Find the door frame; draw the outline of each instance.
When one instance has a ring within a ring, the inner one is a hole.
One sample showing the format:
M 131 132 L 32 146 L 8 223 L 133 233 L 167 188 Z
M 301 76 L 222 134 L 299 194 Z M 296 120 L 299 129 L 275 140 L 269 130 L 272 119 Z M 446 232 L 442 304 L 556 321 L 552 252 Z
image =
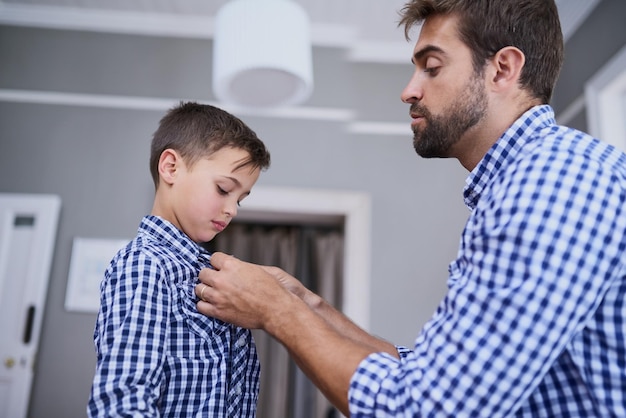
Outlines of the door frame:
M 369 330 L 371 249 L 371 197 L 366 193 L 351 191 L 281 187 L 270 187 L 256 186 L 247 198 L 242 202 L 242 206 L 238 211 L 237 219 L 258 222 L 277 220 L 299 222 L 323 222 L 329 220 L 343 222 L 344 232 L 344 259 L 342 312 L 364 330 Z
M 626 152 L 626 45 L 620 51 L 599 70 L 588 82 L 585 86 L 585 96 L 587 111 L 587 123 L 590 134 L 621 149 Z

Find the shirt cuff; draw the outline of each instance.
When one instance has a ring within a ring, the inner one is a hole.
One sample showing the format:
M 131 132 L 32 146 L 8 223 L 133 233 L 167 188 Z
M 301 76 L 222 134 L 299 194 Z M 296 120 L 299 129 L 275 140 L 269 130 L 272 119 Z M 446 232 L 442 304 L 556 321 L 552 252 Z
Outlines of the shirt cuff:
M 400 361 L 403 362 L 409 355 L 409 354 L 413 352 L 413 350 L 409 348 L 402 346 L 395 346 L 396 349 L 400 358 Z
M 356 417 L 371 415 L 376 404 L 376 398 L 382 383 L 392 370 L 398 367 L 400 361 L 387 353 L 372 353 L 362 361 L 351 379 L 348 395 L 349 408 L 351 416 Z M 401 347 L 397 347 L 399 355 L 403 357 L 404 350 L 400 351 Z

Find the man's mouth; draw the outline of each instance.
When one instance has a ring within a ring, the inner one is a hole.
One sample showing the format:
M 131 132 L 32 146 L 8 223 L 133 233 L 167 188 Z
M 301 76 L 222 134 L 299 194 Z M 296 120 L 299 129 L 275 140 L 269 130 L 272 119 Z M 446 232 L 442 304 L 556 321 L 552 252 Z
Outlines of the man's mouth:
M 422 114 L 412 112 L 410 115 L 411 119 L 411 126 L 415 126 L 419 124 L 426 119 L 425 118 Z

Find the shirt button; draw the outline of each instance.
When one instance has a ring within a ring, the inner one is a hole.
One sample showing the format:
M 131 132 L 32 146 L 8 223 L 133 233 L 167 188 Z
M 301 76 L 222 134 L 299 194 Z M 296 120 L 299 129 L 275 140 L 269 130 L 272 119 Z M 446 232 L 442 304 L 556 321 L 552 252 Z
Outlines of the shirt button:
M 237 340 L 236 345 L 239 348 L 246 346 L 247 342 L 247 341 L 245 337 L 241 337 Z
M 242 390 L 241 385 L 237 385 L 235 388 L 235 393 L 236 395 L 240 395 L 242 392 Z

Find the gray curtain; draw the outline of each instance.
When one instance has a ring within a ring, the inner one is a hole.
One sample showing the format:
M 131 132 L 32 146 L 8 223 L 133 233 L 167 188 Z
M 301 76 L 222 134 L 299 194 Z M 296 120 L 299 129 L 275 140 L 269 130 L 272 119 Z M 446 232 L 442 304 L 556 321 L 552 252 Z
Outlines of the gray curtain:
M 233 223 L 206 246 L 209 250 L 225 252 L 245 261 L 268 265 L 276 265 L 298 278 L 308 287 L 339 309 L 342 297 L 343 243 L 343 233 L 340 226 L 275 225 L 243 223 Z M 261 382 L 257 415 L 260 418 L 326 418 L 339 416 L 322 394 L 298 368 L 290 358 L 286 349 L 266 333 L 258 330 L 253 330 L 261 365 Z

